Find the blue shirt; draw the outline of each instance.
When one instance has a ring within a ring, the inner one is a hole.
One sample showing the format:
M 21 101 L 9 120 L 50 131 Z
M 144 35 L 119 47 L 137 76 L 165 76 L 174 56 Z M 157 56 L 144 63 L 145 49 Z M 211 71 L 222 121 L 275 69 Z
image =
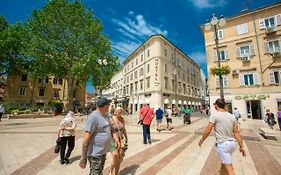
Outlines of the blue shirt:
M 99 112 L 95 111 L 88 116 L 86 121 L 85 124 L 85 131 L 89 132 L 92 136 L 89 144 L 87 156 L 98 156 L 105 155 L 109 150 L 110 145 L 112 140 L 111 129 L 109 121 L 109 117 L 107 115 L 103 116 L 99 113 Z
M 164 113 L 162 109 L 160 108 L 159 107 L 156 111 L 156 119 L 162 119 L 163 117 L 163 113 Z

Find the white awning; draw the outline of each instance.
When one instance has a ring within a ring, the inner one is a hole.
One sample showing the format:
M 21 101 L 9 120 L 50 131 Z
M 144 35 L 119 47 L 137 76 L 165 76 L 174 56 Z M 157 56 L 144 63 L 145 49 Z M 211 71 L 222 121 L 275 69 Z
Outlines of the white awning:
M 184 101 L 183 104 L 186 105 L 187 105 L 187 101 Z
M 192 102 L 192 105 L 195 105 L 195 102 Z
M 191 105 L 191 103 L 192 102 L 188 101 L 188 105 Z
M 134 100 L 134 104 L 138 104 L 138 101 L 136 100 Z
M 182 104 L 182 100 L 179 100 L 178 103 L 180 106 Z
M 195 105 L 197 106 L 198 104 L 196 101 Z
M 139 104 L 143 104 L 143 99 L 139 99 Z
M 169 99 L 167 97 L 164 101 L 164 104 L 169 104 Z
M 174 98 L 172 101 L 172 104 L 176 104 L 176 100 Z
M 197 103 L 200 105 L 201 105 L 201 102 Z

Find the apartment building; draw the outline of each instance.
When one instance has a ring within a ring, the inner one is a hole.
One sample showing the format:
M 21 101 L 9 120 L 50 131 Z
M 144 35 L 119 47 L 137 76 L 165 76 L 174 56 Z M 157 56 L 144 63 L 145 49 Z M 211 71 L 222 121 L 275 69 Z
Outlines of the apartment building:
M 198 110 L 201 104 L 202 84 L 200 70 L 200 66 L 162 35 L 153 35 L 141 45 L 130 55 L 123 62 L 124 65 L 123 70 L 117 73 L 112 82 L 112 87 L 116 96 L 120 99 L 117 100 L 131 113 L 139 112 L 139 110 L 145 102 L 149 102 L 151 107 L 161 106 L 165 108 L 168 106 L 175 107 L 179 105 L 188 105 L 194 109 L 192 110 Z
M 231 73 L 227 75 L 223 76 L 223 84 L 225 100 L 232 108 L 237 107 L 244 118 L 259 119 L 263 118 L 266 109 L 270 109 L 273 113 L 277 112 L 278 107 L 281 108 L 281 2 L 263 7 L 253 10 L 245 10 L 234 16 L 227 18 L 227 22 L 225 26 L 218 30 L 219 46 L 219 55 L 222 65 L 228 65 L 231 69 Z M 216 67 L 218 58 L 214 39 L 214 33 L 212 30 L 208 31 L 204 30 L 203 24 L 201 30 L 204 36 L 208 68 Z M 218 77 L 211 75 L 209 70 L 208 80 L 210 92 L 210 104 L 220 97 L 219 92 L 219 81 Z M 211 105 L 211 110 L 214 110 Z
M 50 76 L 52 77 L 45 77 L 37 79 L 32 78 L 26 74 L 23 74 L 19 76 L 8 76 L 6 82 L 7 87 L 6 88 L 6 96 L 4 97 L 4 101 L 9 103 L 32 104 L 36 104 L 39 106 L 43 106 L 47 104 L 52 100 L 59 100 L 64 103 L 64 107 L 66 105 L 68 89 L 66 80 L 61 78 Z M 81 86 L 75 93 L 75 105 L 84 105 L 85 101 L 85 86 Z

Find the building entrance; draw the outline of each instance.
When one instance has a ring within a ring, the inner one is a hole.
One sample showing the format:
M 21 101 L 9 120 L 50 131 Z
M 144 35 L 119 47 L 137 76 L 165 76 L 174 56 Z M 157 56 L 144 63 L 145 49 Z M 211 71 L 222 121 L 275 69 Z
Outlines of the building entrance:
M 261 113 L 261 109 L 260 100 L 248 100 L 250 101 L 246 101 L 247 108 L 247 112 L 248 118 L 255 119 L 262 119 Z

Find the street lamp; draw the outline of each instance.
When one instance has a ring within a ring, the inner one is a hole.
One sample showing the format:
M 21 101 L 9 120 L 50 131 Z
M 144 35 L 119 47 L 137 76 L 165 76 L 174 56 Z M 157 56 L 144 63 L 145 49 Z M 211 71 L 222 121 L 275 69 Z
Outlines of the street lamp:
M 218 62 L 218 68 L 222 67 L 221 66 L 221 62 L 220 64 L 221 59 L 219 53 L 219 42 L 218 33 L 218 29 L 222 28 L 226 23 L 226 19 L 221 15 L 222 16 L 218 19 L 213 13 L 213 16 L 210 22 L 208 20 L 204 27 L 206 31 L 211 30 L 213 27 L 213 30 L 215 34 L 215 41 L 217 54 Z M 224 99 L 223 86 L 223 81 L 221 73 L 219 76 L 220 90 L 220 95 L 221 99 Z
M 101 72 L 100 76 L 101 80 L 100 93 L 100 97 L 102 97 L 102 90 L 103 86 L 102 88 L 103 84 L 103 80 L 102 82 L 103 76 L 103 66 L 106 66 L 107 64 L 107 60 L 105 59 L 98 59 L 98 63 L 100 66 Z

